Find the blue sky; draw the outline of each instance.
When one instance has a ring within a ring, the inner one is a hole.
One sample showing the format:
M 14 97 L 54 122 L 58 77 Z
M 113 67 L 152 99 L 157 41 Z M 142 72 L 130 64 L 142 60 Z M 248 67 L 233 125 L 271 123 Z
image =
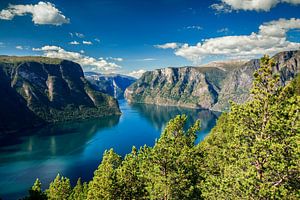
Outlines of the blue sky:
M 31 1 L 24 0 L 12 1 L 0 0 L 0 54 L 9 55 L 40 55 L 70 59 L 79 62 L 87 72 L 91 70 L 107 73 L 113 72 L 136 75 L 146 70 L 170 66 L 198 65 L 212 61 L 226 59 L 246 59 L 258 57 L 264 53 L 273 54 L 281 50 L 300 49 L 300 0 L 285 0 L 285 3 L 281 3 L 282 0 L 267 0 L 263 3 L 257 0 L 250 0 L 246 1 L 236 0 L 203 1 L 197 0 L 81 0 L 71 1 L 67 0 Z M 44 14 L 50 10 L 49 15 Z

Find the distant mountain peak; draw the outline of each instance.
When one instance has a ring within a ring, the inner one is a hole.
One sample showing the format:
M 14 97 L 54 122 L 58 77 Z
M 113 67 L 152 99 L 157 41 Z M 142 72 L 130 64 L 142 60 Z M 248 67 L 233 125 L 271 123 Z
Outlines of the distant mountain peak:
M 123 99 L 124 97 L 124 93 L 125 89 L 136 81 L 136 78 L 131 77 L 126 75 L 116 74 L 102 74 L 94 72 L 84 72 L 85 76 L 87 80 L 91 83 L 92 87 L 96 90 L 104 93 L 114 97 L 118 99 Z

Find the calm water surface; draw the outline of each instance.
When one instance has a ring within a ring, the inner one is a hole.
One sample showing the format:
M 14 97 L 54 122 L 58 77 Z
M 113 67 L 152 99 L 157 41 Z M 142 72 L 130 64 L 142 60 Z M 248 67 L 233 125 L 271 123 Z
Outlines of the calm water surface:
M 27 194 L 27 190 L 33 183 L 37 177 L 41 180 L 45 189 L 48 185 L 55 177 L 59 173 L 70 178 L 73 185 L 80 176 L 85 182 L 91 179 L 94 171 L 101 161 L 102 155 L 105 150 L 112 148 L 119 154 L 123 156 L 131 151 L 133 144 L 137 147 L 145 145 L 152 146 L 169 120 L 179 114 L 186 114 L 189 118 L 188 125 L 191 125 L 195 120 L 200 119 L 202 123 L 202 129 L 199 134 L 198 142 L 202 140 L 214 125 L 219 113 L 201 110 L 185 109 L 174 107 L 166 107 L 140 104 L 134 105 L 129 105 L 123 100 L 119 102 L 123 114 L 119 116 L 103 118 L 95 120 L 80 122 L 65 123 L 57 125 L 48 126 L 38 130 L 22 133 L 22 136 L 15 135 L 11 136 L 0 136 L 0 197 L 3 199 L 17 199 Z

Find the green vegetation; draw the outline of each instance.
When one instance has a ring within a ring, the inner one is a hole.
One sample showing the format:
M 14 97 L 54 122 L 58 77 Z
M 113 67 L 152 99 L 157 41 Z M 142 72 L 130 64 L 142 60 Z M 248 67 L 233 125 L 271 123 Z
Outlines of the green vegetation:
M 76 120 L 82 120 L 90 118 L 96 118 L 111 115 L 119 115 L 120 111 L 117 102 L 113 97 L 95 90 L 85 78 L 81 66 L 74 62 L 52 58 L 38 57 L 26 57 L 0 56 L 0 108 L 2 112 L 0 114 L 0 133 L 5 133 L 16 132 L 24 129 L 28 129 L 39 126 L 44 124 Z
M 38 56 L 0 56 L 0 62 L 14 64 L 19 65 L 17 64 L 28 62 L 37 62 L 47 64 L 59 64 L 64 60 L 57 58 L 53 58 Z
M 279 86 L 279 80 L 278 76 L 273 76 L 271 72 L 274 62 L 267 57 L 261 59 L 261 67 L 255 74 L 255 80 L 252 89 L 252 100 L 242 105 L 233 104 L 230 112 L 222 116 L 219 120 L 217 125 L 205 140 L 199 147 L 204 154 L 204 173 L 205 181 L 203 185 L 203 196 L 207 199 L 223 199 L 229 196 L 233 199 L 295 199 L 299 198 L 300 181 L 299 177 L 300 173 L 300 150 L 299 146 L 300 138 L 300 96 L 296 92 L 295 82 L 283 88 Z
M 219 119 L 217 125 L 203 142 L 195 145 L 196 134 L 199 129 L 199 120 L 186 131 L 185 127 L 187 116 L 177 116 L 168 123 L 160 138 L 155 144 L 153 148 L 145 146 L 137 150 L 134 146 L 132 152 L 123 159 L 112 150 L 105 151 L 102 162 L 94 174 L 94 178 L 88 183 L 83 183 L 79 180 L 73 189 L 68 179 L 58 175 L 45 192 L 41 191 L 40 182 L 37 180 L 26 199 L 37 199 L 35 195 L 41 196 L 42 200 L 45 194 L 48 199 L 178 199 L 300 199 L 300 181 L 300 110 L 299 77 L 284 87 L 280 87 L 279 76 L 271 74 L 274 63 L 269 57 L 265 56 L 261 61 L 261 68 L 255 72 L 251 100 L 244 104 L 232 103 L 231 111 L 222 115 Z

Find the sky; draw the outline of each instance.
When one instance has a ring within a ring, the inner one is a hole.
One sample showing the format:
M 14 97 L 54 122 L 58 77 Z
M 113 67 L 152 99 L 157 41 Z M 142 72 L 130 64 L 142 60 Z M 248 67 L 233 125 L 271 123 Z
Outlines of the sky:
M 258 58 L 264 54 L 272 55 L 281 51 L 300 49 L 300 0 L 205 0 L 75 0 L 52 0 L 46 1 L 24 0 L 0 0 L 0 55 L 35 55 L 68 59 L 80 63 L 85 71 L 94 71 L 102 73 L 120 73 L 138 77 L 145 71 L 163 67 L 200 66 L 211 61 Z

